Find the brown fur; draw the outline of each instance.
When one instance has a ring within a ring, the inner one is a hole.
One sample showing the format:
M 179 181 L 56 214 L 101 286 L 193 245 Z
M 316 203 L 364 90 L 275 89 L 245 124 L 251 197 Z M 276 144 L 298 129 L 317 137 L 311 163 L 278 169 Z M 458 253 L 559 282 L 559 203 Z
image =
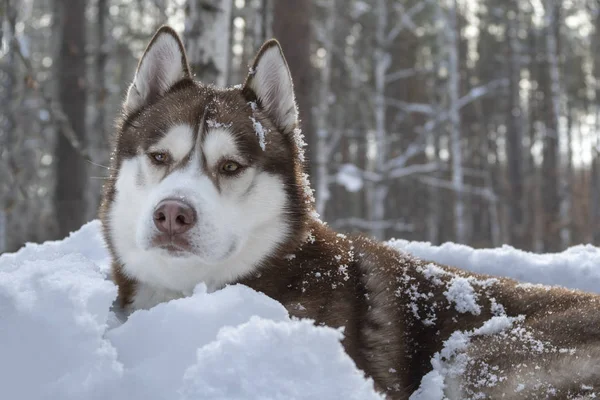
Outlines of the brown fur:
M 509 333 L 474 338 L 468 352 L 475 362 L 466 373 L 469 377 L 458 398 L 469 398 L 476 393 L 484 393 L 493 398 L 538 398 L 551 387 L 556 390 L 555 395 L 547 397 L 558 399 L 574 398 L 591 392 L 581 389 L 583 384 L 600 391 L 600 296 L 563 289 L 522 286 L 510 279 L 498 278 L 486 288 L 472 285 L 480 297 L 481 314 L 475 316 L 469 312 L 459 313 L 444 295 L 448 282 L 455 277 L 472 277 L 483 282 L 493 278 L 443 266 L 436 265 L 449 274 L 438 277 L 440 284 L 425 276 L 421 269 L 429 263 L 401 253 L 363 237 L 346 238 L 315 222 L 312 228 L 316 241 L 305 243 L 293 259 L 262 269 L 259 276 L 241 282 L 280 301 L 293 316 L 315 319 L 315 323 L 335 327 L 345 326 L 344 346 L 359 368 L 374 378 L 379 389 L 388 393 L 390 398 L 406 399 L 418 388 L 423 376 L 432 369 L 431 357 L 442 349 L 444 341 L 456 330 L 469 331 L 477 328 L 492 317 L 492 302 L 502 305 L 509 316 L 527 316 L 519 327 L 526 330 L 544 346 L 543 353 L 538 353 L 532 349 L 540 343 L 525 343 Z M 497 375 L 506 377 L 507 381 L 490 388 L 477 388 L 470 383 L 479 381 L 482 363 L 498 367 Z M 542 384 L 538 390 L 528 387 L 526 391 L 514 393 L 518 383 L 529 382 L 528 374 L 532 374 L 531 383 L 536 379 Z M 426 299 L 412 300 L 409 292 L 431 295 Z M 435 323 L 426 326 L 423 322 L 432 311 L 436 317 Z M 579 372 L 575 373 L 582 358 L 586 361 Z M 338 269 L 344 264 L 348 266 L 346 275 Z M 412 310 L 412 304 L 418 305 L 417 317 Z M 523 380 L 514 372 L 524 373 Z M 576 349 L 573 354 L 563 349 Z
M 464 372 L 447 383 L 447 395 L 452 398 L 487 398 L 526 399 L 549 398 L 557 399 L 584 398 L 594 391 L 600 395 L 600 296 L 569 290 L 522 286 L 512 280 L 473 274 L 450 267 L 438 266 L 442 272 L 434 276 L 427 273 L 428 263 L 363 237 L 350 238 L 337 233 L 310 216 L 312 204 L 303 189 L 303 165 L 299 158 L 299 150 L 289 132 L 269 136 L 268 152 L 260 151 L 248 115 L 252 115 L 248 102 L 257 99 L 246 83 L 243 89 L 220 90 L 205 86 L 186 78 L 178 83 L 163 97 L 130 115 L 124 115 L 118 128 L 110 178 L 106 183 L 101 212 L 105 238 L 113 256 L 113 271 L 122 305 L 127 305 L 135 293 L 136 280 L 124 274 L 111 240 L 109 210 L 115 194 L 115 182 L 122 159 L 135 155 L 152 145 L 169 125 L 181 122 L 198 125 L 206 115 L 223 123 L 231 122 L 240 145 L 257 166 L 285 178 L 289 206 L 286 212 L 294 232 L 276 251 L 256 267 L 255 273 L 238 282 L 264 293 L 282 303 L 292 316 L 314 319 L 315 323 L 345 329 L 344 347 L 359 368 L 374 379 L 377 388 L 393 399 L 407 399 L 419 386 L 424 375 L 432 369 L 431 358 L 442 350 L 445 341 L 457 330 L 468 332 L 480 327 L 497 312 L 499 303 L 509 317 L 526 316 L 510 328 L 494 335 L 472 337 L 466 352 L 471 361 Z M 456 278 L 468 278 L 478 298 L 480 313 L 460 312 L 445 293 Z M 258 110 L 259 121 L 268 129 L 277 130 L 276 123 L 268 114 Z

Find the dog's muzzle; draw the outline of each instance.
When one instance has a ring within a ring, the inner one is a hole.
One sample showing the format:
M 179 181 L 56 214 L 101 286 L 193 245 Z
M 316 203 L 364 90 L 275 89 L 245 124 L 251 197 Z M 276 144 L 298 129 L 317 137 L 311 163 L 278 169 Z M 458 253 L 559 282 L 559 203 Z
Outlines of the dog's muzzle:
M 158 231 L 154 237 L 152 242 L 153 246 L 160 247 L 171 252 L 184 252 L 190 250 L 190 244 L 185 234 L 196 224 L 197 220 L 196 212 L 193 207 L 183 201 L 172 199 L 165 199 L 158 204 L 154 210 L 153 215 L 154 224 Z

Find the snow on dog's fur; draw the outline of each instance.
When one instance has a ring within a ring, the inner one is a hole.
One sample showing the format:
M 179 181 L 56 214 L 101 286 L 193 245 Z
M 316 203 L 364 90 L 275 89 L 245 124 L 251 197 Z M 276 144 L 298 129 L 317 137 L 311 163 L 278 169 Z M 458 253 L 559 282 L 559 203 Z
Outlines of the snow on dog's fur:
M 568 290 L 518 286 L 513 280 L 472 274 L 454 268 L 428 263 L 362 237 L 351 238 L 333 231 L 315 217 L 311 188 L 303 171 L 304 157 L 292 82 L 283 53 L 276 41 L 269 41 L 260 49 L 243 86 L 223 90 L 193 81 L 182 44 L 173 30 L 164 26 L 156 34 L 143 55 L 125 101 L 115 143 L 110 176 L 105 187 L 101 213 L 105 238 L 113 256 L 113 275 L 118 286 L 121 305 L 131 311 L 190 294 L 197 283 L 204 282 L 211 291 L 233 283 L 243 283 L 281 302 L 293 316 L 312 319 L 318 324 L 345 328 L 343 345 L 350 356 L 390 399 L 407 399 L 416 390 L 414 399 L 449 398 L 454 399 L 479 398 L 592 398 L 600 396 L 600 297 Z

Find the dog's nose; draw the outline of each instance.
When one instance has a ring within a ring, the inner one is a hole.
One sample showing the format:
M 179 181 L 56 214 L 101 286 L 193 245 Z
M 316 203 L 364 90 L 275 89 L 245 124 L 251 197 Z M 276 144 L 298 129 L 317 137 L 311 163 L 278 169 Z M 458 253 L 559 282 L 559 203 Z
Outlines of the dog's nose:
M 180 234 L 185 232 L 192 228 L 196 221 L 195 213 L 193 208 L 184 202 L 176 200 L 162 200 L 155 209 L 153 215 L 155 225 L 159 231 L 171 235 Z

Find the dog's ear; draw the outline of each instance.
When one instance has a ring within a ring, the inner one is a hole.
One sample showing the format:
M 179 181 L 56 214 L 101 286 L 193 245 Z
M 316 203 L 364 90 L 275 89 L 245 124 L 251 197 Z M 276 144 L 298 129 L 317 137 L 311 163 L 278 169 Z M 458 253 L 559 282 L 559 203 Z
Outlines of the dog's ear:
M 125 113 L 133 112 L 162 96 L 179 80 L 190 77 L 190 71 L 184 47 L 177 33 L 171 27 L 163 26 L 156 33 L 148 45 L 138 65 L 133 82 L 129 88 L 124 105 Z
M 252 93 L 255 97 L 259 105 L 279 128 L 285 133 L 291 132 L 298 125 L 298 114 L 291 75 L 280 45 L 273 39 L 266 42 L 259 51 L 250 70 L 244 86 L 244 91 Z

